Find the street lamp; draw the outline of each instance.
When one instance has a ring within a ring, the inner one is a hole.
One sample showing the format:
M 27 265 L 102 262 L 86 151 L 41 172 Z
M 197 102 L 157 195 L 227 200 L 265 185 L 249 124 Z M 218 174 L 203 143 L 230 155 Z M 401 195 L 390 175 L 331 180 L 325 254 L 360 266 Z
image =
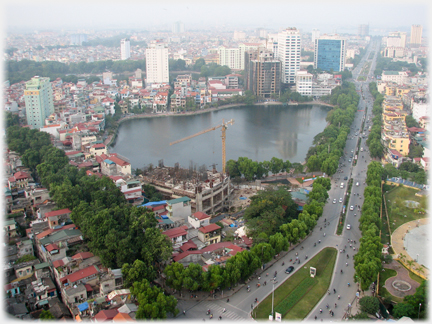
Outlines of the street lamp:
M 274 281 L 273 279 L 273 284 L 272 299 L 272 320 L 274 317 Z
M 418 314 L 418 318 L 419 320 L 419 316 L 421 305 L 421 303 L 419 303 L 419 309 Z

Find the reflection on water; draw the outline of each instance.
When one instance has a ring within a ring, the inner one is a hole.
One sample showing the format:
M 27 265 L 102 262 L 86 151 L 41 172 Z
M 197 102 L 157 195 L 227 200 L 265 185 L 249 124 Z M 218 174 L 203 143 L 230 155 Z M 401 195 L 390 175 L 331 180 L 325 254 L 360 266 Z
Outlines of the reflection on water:
M 244 156 L 256 161 L 270 160 L 272 156 L 293 162 L 302 162 L 316 134 L 320 133 L 326 126 L 325 118 L 329 109 L 319 106 L 306 105 L 302 106 L 247 106 L 227 109 L 190 116 L 173 116 L 158 118 L 138 119 L 127 121 L 121 125 L 115 146 L 109 151 L 118 153 L 130 159 L 133 168 L 140 168 L 149 164 L 157 165 L 159 159 L 163 159 L 165 165 L 172 166 L 177 162 L 183 167 L 188 168 L 192 160 L 194 164 L 208 166 L 215 163 L 219 171 L 221 168 L 222 147 L 221 140 L 221 127 L 209 132 L 171 146 L 169 143 L 204 130 L 221 124 L 223 119 L 227 120 L 235 119 L 234 125 L 229 125 L 226 134 L 226 160 L 235 159 Z

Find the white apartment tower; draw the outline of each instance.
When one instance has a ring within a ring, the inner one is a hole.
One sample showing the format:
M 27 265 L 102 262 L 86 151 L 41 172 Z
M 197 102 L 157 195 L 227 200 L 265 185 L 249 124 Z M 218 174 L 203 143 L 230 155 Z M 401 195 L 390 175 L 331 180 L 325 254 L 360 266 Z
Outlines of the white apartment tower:
M 411 29 L 410 42 L 412 44 L 414 44 L 421 45 L 422 35 L 422 26 L 420 25 L 412 25 Z
M 126 60 L 130 58 L 130 40 L 126 38 L 121 40 L 121 60 Z
M 161 41 L 157 40 L 158 41 L 151 41 L 148 48 L 146 50 L 146 83 L 150 84 L 155 83 L 169 83 L 169 74 L 168 53 L 168 49 L 165 43 Z
M 312 32 L 312 37 L 311 35 L 312 41 L 312 43 L 315 43 L 315 39 L 319 38 L 320 36 L 320 30 L 318 29 L 313 29 Z
M 296 72 L 300 70 L 301 50 L 301 38 L 300 31 L 294 27 L 290 27 L 278 33 L 278 57 L 281 62 L 281 79 L 282 83 L 289 84 L 294 84 L 296 80 Z
M 34 130 L 35 129 L 39 129 L 45 125 L 45 119 L 54 113 L 53 94 L 51 85 L 48 78 L 36 76 L 26 83 L 26 89 L 24 92 L 26 110 L 27 124 L 32 126 Z

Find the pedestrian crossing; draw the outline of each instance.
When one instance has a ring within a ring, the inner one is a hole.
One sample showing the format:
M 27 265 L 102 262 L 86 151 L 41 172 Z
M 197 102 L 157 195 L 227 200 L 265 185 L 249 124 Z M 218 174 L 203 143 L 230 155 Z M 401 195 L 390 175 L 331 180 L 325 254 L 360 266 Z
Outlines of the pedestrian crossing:
M 222 321 L 226 320 L 229 321 L 249 321 L 251 318 L 247 318 L 245 313 L 241 310 L 236 309 L 228 304 L 225 308 L 226 308 L 226 313 L 223 312 L 224 307 L 220 306 L 212 301 L 205 301 L 199 304 L 199 309 L 203 310 L 204 317 L 206 320 L 209 319 L 209 315 L 206 315 L 208 308 L 213 316 L 213 320 L 218 320 L 220 315 L 222 317 Z

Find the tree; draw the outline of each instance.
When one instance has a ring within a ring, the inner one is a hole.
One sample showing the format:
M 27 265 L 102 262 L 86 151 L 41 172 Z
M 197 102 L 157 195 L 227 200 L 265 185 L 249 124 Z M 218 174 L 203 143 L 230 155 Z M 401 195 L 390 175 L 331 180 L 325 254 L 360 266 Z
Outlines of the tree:
M 166 275 L 166 283 L 168 286 L 173 288 L 179 291 L 181 290 L 183 286 L 184 274 L 184 270 L 185 270 L 183 265 L 177 262 L 173 262 L 165 268 L 164 272 Z
M 410 270 L 411 270 L 411 269 L 415 262 L 414 260 L 407 260 L 406 262 Z
M 122 274 L 124 279 L 125 285 L 125 287 L 130 287 L 134 282 L 138 281 L 142 278 L 148 277 L 147 276 L 147 271 L 145 263 L 143 261 L 136 259 L 132 265 L 128 263 L 124 263 L 122 267 Z
M 48 310 L 42 310 L 39 316 L 39 319 L 42 320 L 55 320 L 55 318 L 53 314 Z
M 375 314 L 378 312 L 379 308 L 379 301 L 377 297 L 369 296 L 365 296 L 360 299 L 360 308 L 362 312 L 365 312 L 371 314 Z
M 177 304 L 177 300 L 172 296 L 166 296 L 160 288 L 153 286 L 153 288 L 145 278 L 140 281 L 135 282 L 130 289 L 132 295 L 137 299 L 138 305 L 138 309 L 136 313 L 136 319 L 166 319 L 169 312 L 175 317 L 178 313 Z

